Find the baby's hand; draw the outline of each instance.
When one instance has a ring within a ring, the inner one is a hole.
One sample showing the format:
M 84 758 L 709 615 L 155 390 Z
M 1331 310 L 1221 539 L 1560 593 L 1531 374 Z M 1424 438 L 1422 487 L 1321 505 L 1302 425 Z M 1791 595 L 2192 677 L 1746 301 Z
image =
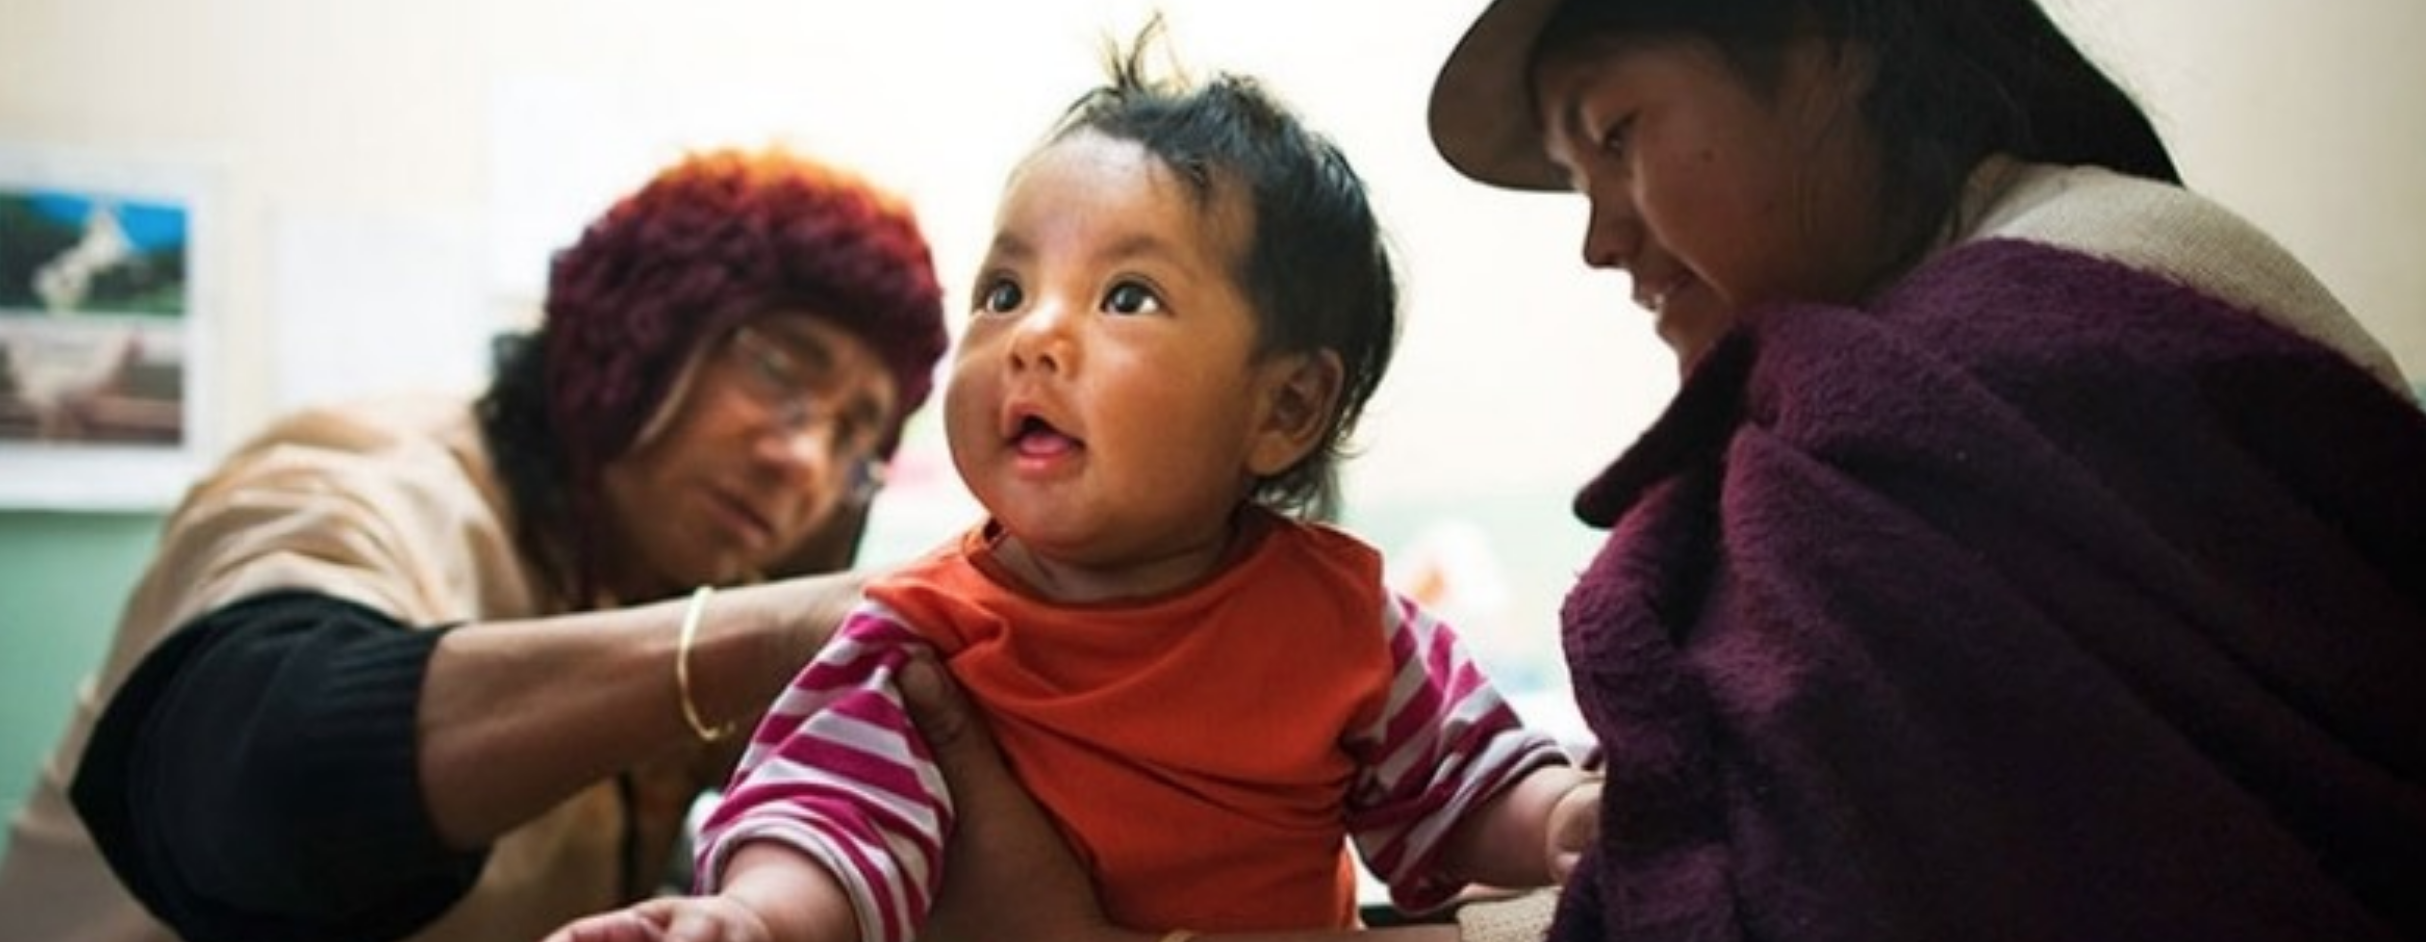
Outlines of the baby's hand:
M 771 932 L 757 914 L 736 901 L 716 896 L 666 897 L 644 901 L 628 908 L 582 918 L 550 934 L 544 942 L 771 942 Z
M 1548 820 L 1547 837 L 1550 872 L 1555 883 L 1564 884 L 1572 873 L 1582 852 L 1599 838 L 1602 778 L 1595 774 L 1569 788 L 1553 805 Z

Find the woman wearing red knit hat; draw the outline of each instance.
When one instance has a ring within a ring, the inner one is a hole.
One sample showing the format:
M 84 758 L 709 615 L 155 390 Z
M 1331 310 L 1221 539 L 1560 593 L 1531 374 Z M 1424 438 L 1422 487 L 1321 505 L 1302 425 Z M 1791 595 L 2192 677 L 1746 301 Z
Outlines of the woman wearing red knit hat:
M 729 770 L 742 730 L 821 643 L 859 583 L 842 571 L 853 557 L 866 500 L 948 341 L 928 244 L 904 203 L 831 166 L 772 151 L 707 153 L 681 161 L 611 207 L 554 260 L 542 324 L 501 346 L 495 381 L 477 401 L 387 400 L 313 409 L 273 424 L 192 489 L 167 523 L 156 558 L 128 603 L 106 666 L 88 688 L 0 877 L 0 908 L 29 939 L 531 939 L 571 916 L 632 900 L 659 888 L 689 801 Z

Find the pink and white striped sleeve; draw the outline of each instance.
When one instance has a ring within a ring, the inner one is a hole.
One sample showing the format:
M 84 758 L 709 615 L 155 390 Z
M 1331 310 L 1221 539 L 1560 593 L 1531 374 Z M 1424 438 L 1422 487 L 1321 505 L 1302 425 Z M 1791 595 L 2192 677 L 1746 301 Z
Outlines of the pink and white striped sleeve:
M 1394 905 L 1419 912 L 1445 903 L 1465 885 L 1440 875 L 1436 862 L 1448 833 L 1468 814 L 1534 768 L 1567 763 L 1565 751 L 1549 736 L 1528 730 L 1469 655 L 1451 628 L 1408 599 L 1394 595 L 1385 606 L 1385 631 L 1395 670 L 1385 709 L 1374 726 L 1351 735 L 1348 746 L 1359 758 L 1360 772 L 1348 795 L 1348 827 L 1367 866 L 1390 887 Z
M 895 678 L 918 640 L 888 608 L 865 601 L 840 627 L 835 637 L 778 698 L 754 734 L 724 794 L 702 828 L 698 850 L 698 893 L 712 893 L 721 882 L 723 866 L 743 843 L 776 840 L 813 858 L 833 873 L 852 899 L 864 942 L 908 942 L 916 936 L 931 906 L 953 810 L 939 771 L 905 711 Z

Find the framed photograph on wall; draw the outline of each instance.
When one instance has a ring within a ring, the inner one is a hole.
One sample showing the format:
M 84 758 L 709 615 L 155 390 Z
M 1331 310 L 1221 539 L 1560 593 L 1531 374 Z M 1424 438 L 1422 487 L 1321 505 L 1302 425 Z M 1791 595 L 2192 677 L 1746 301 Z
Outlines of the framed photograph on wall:
M 202 167 L 0 143 L 0 509 L 157 510 L 170 506 L 200 467 L 208 437 L 212 263 L 210 174 Z

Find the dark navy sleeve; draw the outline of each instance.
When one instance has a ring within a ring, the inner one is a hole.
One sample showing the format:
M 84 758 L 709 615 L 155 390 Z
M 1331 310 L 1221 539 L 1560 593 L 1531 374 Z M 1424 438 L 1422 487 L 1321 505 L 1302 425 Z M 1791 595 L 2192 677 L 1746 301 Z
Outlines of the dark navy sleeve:
M 421 792 L 416 755 L 416 717 L 423 678 L 442 630 L 415 630 L 380 612 L 321 593 L 288 591 L 257 596 L 205 614 L 175 631 L 142 660 L 99 717 L 71 788 L 71 798 L 113 870 L 145 907 L 189 942 L 292 940 L 387 940 L 408 936 L 465 896 L 477 879 L 488 851 L 450 849 L 437 836 Z

